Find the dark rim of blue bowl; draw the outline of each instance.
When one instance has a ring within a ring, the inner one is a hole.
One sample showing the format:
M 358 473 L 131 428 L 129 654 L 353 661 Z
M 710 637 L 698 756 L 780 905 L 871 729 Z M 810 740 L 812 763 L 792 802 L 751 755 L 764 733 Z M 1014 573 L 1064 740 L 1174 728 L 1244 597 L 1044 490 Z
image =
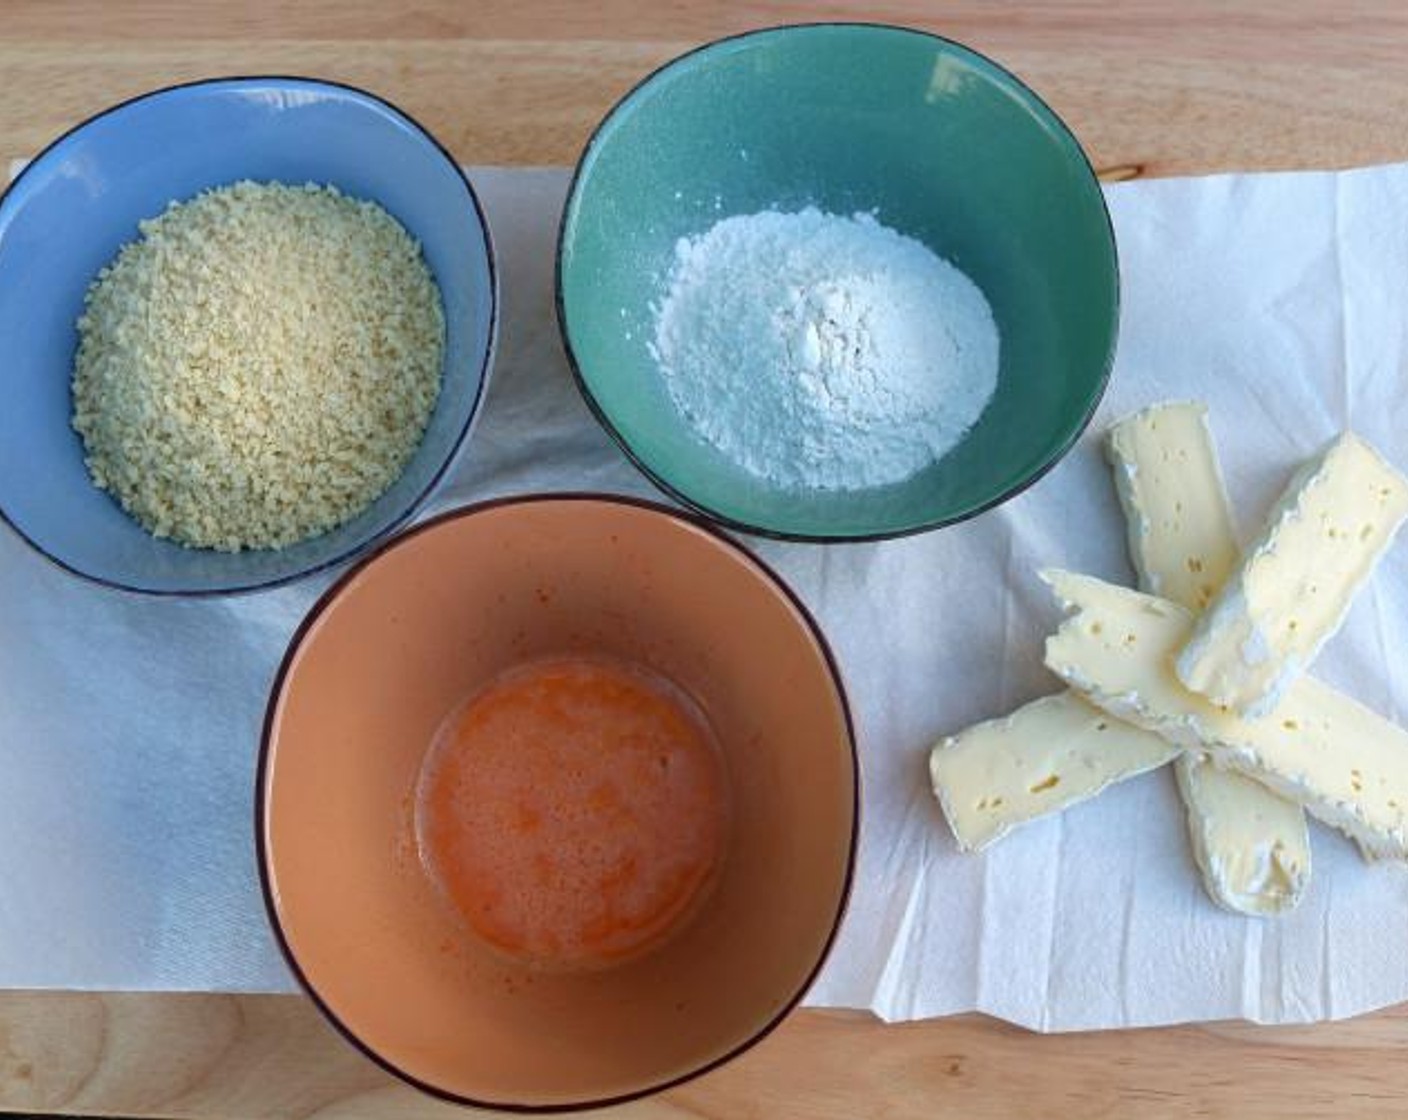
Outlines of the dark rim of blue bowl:
M 419 494 L 413 497 L 404 510 L 366 538 L 313 565 L 272 579 L 204 588 L 154 588 L 130 584 L 78 568 L 50 551 L 29 535 L 0 504 L 0 520 L 39 555 L 66 572 L 108 589 L 157 597 L 207 598 L 253 593 L 283 586 L 347 562 L 404 526 L 431 495 L 461 451 L 481 410 L 498 343 L 500 298 L 497 260 L 491 231 L 479 199 L 465 172 L 447 148 L 419 121 L 392 102 L 357 86 L 332 80 L 293 75 L 265 74 L 206 78 L 169 85 L 138 94 L 91 115 L 58 136 L 33 157 L 0 194 L 0 210 L 28 173 L 56 148 L 94 122 L 139 103 L 182 91 L 213 86 L 235 86 L 254 83 L 296 83 L 354 94 L 384 108 L 401 119 L 440 152 L 463 185 L 484 239 L 489 277 L 489 337 L 480 369 L 477 390 L 462 426 L 441 462 Z
M 393 539 L 383 541 L 339 576 L 302 619 L 290 640 L 271 686 L 262 728 L 254 787 L 254 826 L 257 867 L 267 918 L 284 959 L 302 988 L 334 1028 L 357 1049 L 388 1072 L 428 1094 L 456 1104 L 519 1113 L 566 1113 L 606 1107 L 637 1100 L 686 1083 L 731 1061 L 772 1033 L 792 1012 L 815 981 L 831 951 L 850 902 L 861 824 L 861 774 L 852 712 L 838 662 L 816 618 L 784 579 L 768 564 L 703 517 L 650 500 L 603 492 L 569 491 L 487 499 L 433 516 Z M 807 974 L 781 1008 L 764 1025 L 723 1054 L 680 1075 L 615 1096 L 552 1104 L 537 1104 L 472 1098 L 418 1078 L 383 1057 L 356 1035 L 324 999 L 300 965 L 286 936 L 275 895 L 267 834 L 267 803 L 270 793 L 269 763 L 276 717 L 287 686 L 289 673 L 307 638 L 325 612 L 361 573 L 393 550 L 442 525 L 490 511 L 539 503 L 592 503 L 623 506 L 646 511 L 697 530 L 723 546 L 756 571 L 791 604 L 820 651 L 842 711 L 851 779 L 851 826 L 838 904 L 827 934 Z
M 1000 505 L 1037 483 L 1065 457 L 1091 422 L 1107 388 L 1118 343 L 1120 311 L 1120 285 L 1118 249 L 1111 217 L 1096 172 L 1084 149 L 1068 125 L 1031 87 L 994 59 L 966 45 L 936 33 L 901 25 L 862 21 L 816 21 L 763 27 L 713 40 L 665 62 L 639 81 L 613 105 L 592 132 L 574 169 L 560 220 L 556 254 L 555 303 L 559 329 L 574 380 L 590 411 L 631 462 L 667 497 L 727 528 L 769 539 L 806 543 L 858 543 L 904 538 L 966 521 Z M 647 464 L 613 422 L 591 390 L 578 359 L 567 318 L 563 293 L 563 264 L 568 221 L 580 188 L 584 169 L 608 125 L 655 80 L 690 59 L 740 41 L 794 31 L 825 29 L 868 29 L 932 40 L 972 57 L 1005 78 L 1051 120 L 1070 143 L 1088 173 L 1105 220 L 1114 280 L 1111 335 L 1101 370 L 1084 415 L 1046 460 L 1026 477 L 985 502 L 955 515 L 931 519 L 894 529 L 848 534 L 810 533 L 777 529 L 735 518 L 696 499 Z

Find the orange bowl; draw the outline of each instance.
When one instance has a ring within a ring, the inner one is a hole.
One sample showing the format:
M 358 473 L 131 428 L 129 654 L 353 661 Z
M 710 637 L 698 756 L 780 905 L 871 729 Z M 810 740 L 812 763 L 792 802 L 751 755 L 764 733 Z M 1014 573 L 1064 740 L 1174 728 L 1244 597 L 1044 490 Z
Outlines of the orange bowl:
M 294 972 L 334 1025 L 384 1067 L 432 1093 L 467 1104 L 537 1111 L 593 1107 L 653 1092 L 707 1070 L 756 1043 L 798 1002 L 828 952 L 848 894 L 856 838 L 858 783 L 852 726 L 836 667 L 815 624 L 780 580 L 740 547 L 686 516 L 652 504 L 605 496 L 566 495 L 484 503 L 425 522 L 353 567 L 324 595 L 295 634 L 276 679 L 265 722 L 256 807 L 260 871 L 272 922 Z M 678 930 L 648 953 L 604 969 L 556 970 L 513 959 L 480 940 L 432 881 L 417 841 L 417 782 L 438 728 L 476 692 L 517 665 L 572 656 L 607 657 L 665 678 L 698 704 L 722 752 L 729 813 L 726 843 L 711 889 Z

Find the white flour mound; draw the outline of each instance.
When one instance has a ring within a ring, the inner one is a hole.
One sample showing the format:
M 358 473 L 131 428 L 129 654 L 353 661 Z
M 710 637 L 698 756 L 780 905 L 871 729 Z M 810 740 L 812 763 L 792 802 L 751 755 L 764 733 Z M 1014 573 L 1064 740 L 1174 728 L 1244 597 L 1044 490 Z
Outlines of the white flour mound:
M 899 482 L 946 455 L 976 422 L 994 393 L 998 373 L 999 337 L 991 309 L 975 283 L 915 239 L 902 235 L 865 214 L 843 217 L 808 208 L 796 214 L 770 211 L 724 219 L 699 236 L 679 240 L 666 295 L 657 307 L 652 349 L 674 404 L 705 440 L 749 472 L 771 484 L 788 489 L 851 490 Z

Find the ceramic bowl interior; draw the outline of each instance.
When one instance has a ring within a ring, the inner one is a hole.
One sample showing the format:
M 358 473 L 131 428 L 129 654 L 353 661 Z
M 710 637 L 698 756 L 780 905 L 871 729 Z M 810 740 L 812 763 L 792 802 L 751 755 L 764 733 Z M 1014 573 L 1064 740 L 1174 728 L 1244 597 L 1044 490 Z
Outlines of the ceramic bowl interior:
M 850 725 L 839 681 L 818 633 L 784 587 L 736 545 L 664 509 L 624 500 L 565 497 L 494 503 L 434 519 L 379 550 L 329 592 L 295 639 L 272 696 L 261 765 L 259 842 L 271 913 L 295 969 L 335 1024 L 391 1070 L 434 1092 L 471 1103 L 534 1108 L 578 1107 L 636 1095 L 692 1075 L 752 1044 L 800 998 L 828 948 L 847 893 L 856 826 L 856 771 Z M 724 751 L 733 817 L 720 878 L 695 917 L 651 954 L 604 971 L 545 973 L 486 950 L 437 893 L 417 857 L 413 806 L 417 775 L 440 721 L 483 683 L 512 665 L 560 654 L 602 654 L 647 667 L 684 688 L 704 710 Z
M 371 95 L 338 85 L 301 79 L 253 78 L 210 81 L 154 93 L 108 110 L 63 137 L 30 163 L 0 202 L 0 478 L 0 512 L 35 547 L 74 572 L 115 586 L 156 593 L 204 593 L 243 590 L 278 583 L 350 556 L 403 520 L 453 459 L 480 399 L 492 346 L 496 295 L 490 242 L 473 192 L 452 160 L 413 120 Z M 324 183 L 381 204 L 418 239 L 441 290 L 447 327 L 443 390 L 421 446 L 397 482 L 363 513 L 334 531 L 288 548 L 231 554 L 189 549 L 153 538 L 92 483 L 84 466 L 81 442 L 70 426 L 72 369 L 83 297 L 94 276 L 137 231 L 138 221 L 160 213 L 169 202 L 242 179 Z
M 1043 473 L 1069 448 L 1094 411 L 1112 360 L 1117 324 L 1117 269 L 1113 237 L 1099 186 L 1077 141 L 1049 108 L 1009 72 L 958 44 L 924 33 L 892 27 L 838 24 L 776 28 L 717 42 L 668 64 L 629 93 L 604 120 L 583 154 L 565 212 L 559 246 L 559 310 L 562 329 L 583 390 L 601 420 L 656 484 L 703 512 L 753 532 L 812 539 L 857 539 L 917 531 L 970 516 L 1016 492 Z M 978 283 L 992 306 L 1002 339 L 999 384 L 990 406 L 958 448 L 911 479 L 893 485 L 850 491 L 787 492 L 748 475 L 695 435 L 670 402 L 651 352 L 654 304 L 664 295 L 677 239 L 699 234 L 724 216 L 811 206 L 844 215 L 865 211 L 945 256 Z

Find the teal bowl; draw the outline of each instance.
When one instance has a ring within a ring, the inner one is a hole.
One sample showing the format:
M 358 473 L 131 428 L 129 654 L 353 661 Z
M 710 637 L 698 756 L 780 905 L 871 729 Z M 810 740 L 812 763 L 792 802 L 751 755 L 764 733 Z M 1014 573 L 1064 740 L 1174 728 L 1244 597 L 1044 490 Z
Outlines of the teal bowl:
M 952 41 L 915 30 L 868 24 L 814 24 L 766 29 L 713 43 L 666 64 L 631 91 L 600 124 L 580 159 L 565 208 L 559 238 L 557 290 L 559 322 L 579 386 L 598 418 L 645 474 L 677 500 L 730 527 L 781 538 L 830 541 L 876 539 L 923 531 L 971 517 L 1023 490 L 1057 462 L 1088 424 L 1108 379 L 1118 329 L 1118 270 L 1114 236 L 1096 176 L 1073 134 L 1039 97 L 996 63 Z M 809 207 L 839 214 L 874 212 L 879 221 L 926 244 L 973 279 L 992 307 L 1002 341 L 997 389 L 984 413 L 953 451 L 897 484 L 853 490 L 783 490 L 749 474 L 700 438 L 674 407 L 650 349 L 654 304 L 664 296 L 678 238 L 699 235 L 724 216 Z

